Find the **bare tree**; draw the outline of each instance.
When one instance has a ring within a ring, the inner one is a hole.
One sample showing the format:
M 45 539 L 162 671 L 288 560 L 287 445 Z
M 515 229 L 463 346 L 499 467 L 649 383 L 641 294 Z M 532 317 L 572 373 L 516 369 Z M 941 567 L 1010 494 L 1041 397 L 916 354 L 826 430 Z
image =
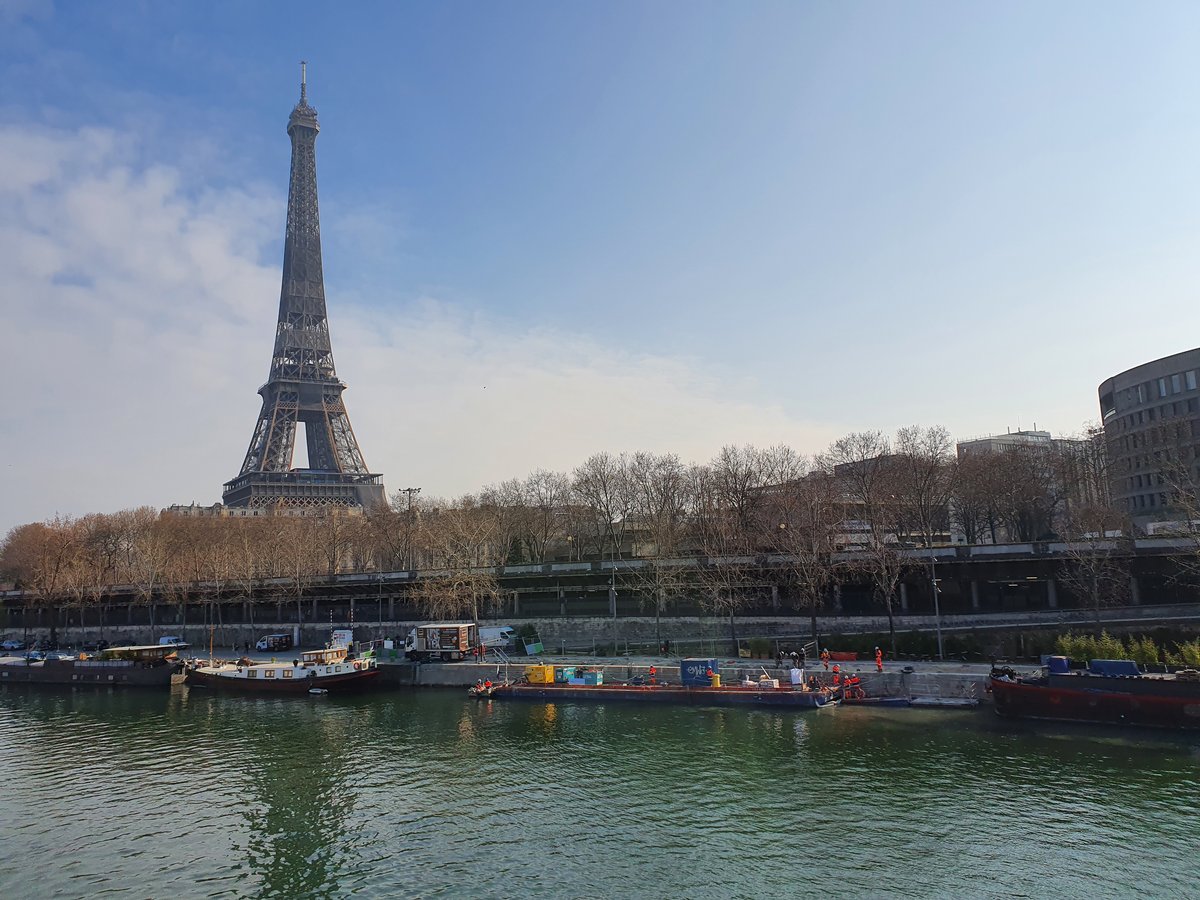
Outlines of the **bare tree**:
M 158 511 L 151 507 L 139 507 L 119 514 L 125 568 L 138 601 L 148 606 L 150 613 L 150 624 L 152 636 L 157 637 L 157 601 L 166 579 L 170 560 L 170 539 L 167 528 L 160 520 Z
M 971 451 L 962 453 L 956 461 L 953 482 L 953 496 L 950 506 L 952 522 L 962 533 L 967 544 L 981 544 L 986 541 L 994 544 L 999 542 L 1000 518 L 999 514 L 1000 490 L 998 481 L 999 469 L 995 461 L 996 454 L 986 451 Z
M 834 474 L 849 509 L 855 510 L 865 542 L 854 557 L 853 567 L 869 580 L 876 598 L 883 606 L 887 614 L 892 654 L 897 650 L 894 617 L 895 597 L 902 575 L 911 562 L 901 554 L 897 534 L 902 527 L 902 508 L 896 498 L 897 484 L 890 442 L 880 431 L 853 433 L 835 441 L 823 458 L 823 464 Z
M 677 456 L 636 453 L 630 461 L 631 516 L 642 539 L 640 555 L 645 562 L 633 575 L 644 594 L 648 594 L 652 601 L 656 620 L 656 641 L 662 642 L 661 618 L 664 611 L 677 599 L 683 596 L 694 583 L 678 558 L 688 540 L 693 497 L 691 491 L 694 481 Z
M 631 501 L 628 467 L 628 459 L 625 455 L 617 456 L 607 453 L 598 453 L 590 457 L 573 471 L 572 486 L 576 499 L 589 513 L 591 520 L 591 540 L 598 554 L 613 559 L 622 557 L 625 533 Z
M 52 642 L 57 642 L 57 607 L 67 598 L 78 533 L 72 520 L 66 517 L 56 517 L 44 523 L 34 523 L 17 527 L 9 532 L 0 551 L 0 570 L 10 575 L 21 589 L 33 594 L 38 604 L 48 610 Z
M 909 426 L 898 430 L 890 466 L 895 495 L 902 511 L 903 520 L 910 523 L 913 531 L 927 548 L 933 546 L 936 536 L 948 526 L 948 509 L 953 487 L 953 445 L 949 432 L 942 426 L 927 427 Z
M 719 615 L 728 615 L 731 643 L 735 653 L 737 648 L 736 614 L 748 604 L 756 594 L 764 590 L 762 516 L 772 471 L 767 454 L 751 446 L 740 447 L 727 446 L 706 466 L 692 469 L 695 539 L 706 560 L 696 573 L 702 588 L 701 605 Z
M 781 486 L 774 499 L 777 526 L 770 532 L 777 567 L 785 576 L 785 581 L 809 613 L 811 633 L 814 641 L 818 640 L 817 616 L 828 596 L 835 579 L 838 528 L 841 518 L 841 499 L 837 484 L 829 472 L 818 469 Z
M 480 493 L 478 500 L 481 506 L 490 507 L 495 524 L 495 532 L 493 539 L 501 549 L 503 562 L 516 565 L 526 562 L 530 557 L 529 548 L 533 517 L 527 500 L 525 483 L 517 479 L 510 479 L 498 485 L 485 487 Z
M 1045 540 L 1054 536 L 1055 521 L 1063 499 L 1062 484 L 1058 476 L 1056 455 L 1053 449 L 1035 445 L 1017 445 L 1005 448 L 995 455 L 994 461 L 997 467 L 998 507 L 1001 519 L 1011 539 L 1021 542 Z
M 425 572 L 414 588 L 414 600 L 432 618 L 453 618 L 467 614 L 478 624 L 481 612 L 489 611 L 497 605 L 501 596 L 495 567 L 503 562 L 497 539 L 498 527 L 494 508 L 479 505 L 477 498 L 468 495 L 455 503 L 438 508 L 422 516 L 421 539 L 431 559 L 433 570 Z
M 524 484 L 524 493 L 529 510 L 529 523 L 528 540 L 532 561 L 546 562 L 548 547 L 566 537 L 567 508 L 571 498 L 570 480 L 564 473 L 544 471 L 539 469 L 530 475 Z
M 1068 524 L 1068 540 L 1064 545 L 1066 558 L 1058 570 L 1058 580 L 1077 597 L 1085 598 L 1099 627 L 1102 607 L 1127 603 L 1130 595 L 1129 567 L 1130 545 L 1126 537 L 1129 526 L 1124 516 L 1105 506 L 1095 506 L 1088 508 L 1078 508 Z

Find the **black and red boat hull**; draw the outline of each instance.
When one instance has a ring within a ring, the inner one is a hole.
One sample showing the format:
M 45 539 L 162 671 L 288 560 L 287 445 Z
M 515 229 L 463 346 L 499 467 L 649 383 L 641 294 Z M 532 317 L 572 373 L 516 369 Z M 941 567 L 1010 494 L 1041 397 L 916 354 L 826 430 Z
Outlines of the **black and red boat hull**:
M 1032 681 L 1016 681 L 993 677 L 990 686 L 997 713 L 1006 717 L 1193 730 L 1200 730 L 1200 685 L 1148 679 L 1120 679 L 1067 675 Z
M 313 689 L 322 689 L 333 693 L 354 692 L 368 689 L 378 683 L 379 669 L 373 668 L 316 678 L 297 677 L 292 679 L 253 679 L 226 677 L 192 669 L 187 670 L 185 682 L 190 686 L 235 693 L 254 694 L 304 694 Z

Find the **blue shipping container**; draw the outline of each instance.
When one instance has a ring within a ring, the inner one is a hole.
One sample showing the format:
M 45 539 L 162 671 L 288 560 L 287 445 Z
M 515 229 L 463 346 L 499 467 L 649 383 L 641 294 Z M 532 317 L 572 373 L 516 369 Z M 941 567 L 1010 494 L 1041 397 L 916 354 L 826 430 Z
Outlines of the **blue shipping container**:
M 576 668 L 572 666 L 555 667 L 555 683 L 566 683 L 575 677 Z
M 584 675 L 584 684 L 588 686 L 598 686 L 603 684 L 603 672 L 586 672 Z
M 1045 664 L 1049 672 L 1053 673 L 1064 674 L 1069 673 L 1070 668 L 1069 663 L 1069 659 L 1065 656 L 1056 656 L 1052 655 L 1045 657 Z
M 710 680 L 707 673 L 719 674 L 718 659 L 694 658 L 688 658 L 681 661 L 681 681 L 684 686 L 709 686 Z

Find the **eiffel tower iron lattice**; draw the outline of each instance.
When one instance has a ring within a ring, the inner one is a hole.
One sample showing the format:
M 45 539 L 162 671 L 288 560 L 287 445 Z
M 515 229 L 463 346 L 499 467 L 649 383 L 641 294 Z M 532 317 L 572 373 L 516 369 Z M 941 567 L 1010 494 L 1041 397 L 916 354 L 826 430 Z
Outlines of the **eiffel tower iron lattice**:
M 336 375 L 331 347 L 324 290 L 315 163 L 315 143 L 319 129 L 316 110 L 307 103 L 306 68 L 303 62 L 300 100 L 291 113 L 287 127 L 292 149 L 281 293 L 276 336 L 268 382 L 258 390 L 264 401 L 239 475 L 224 485 L 223 502 L 229 507 L 364 507 L 386 502 L 381 475 L 368 472 L 341 396 L 346 386 Z M 292 469 L 297 426 L 304 423 L 309 468 Z

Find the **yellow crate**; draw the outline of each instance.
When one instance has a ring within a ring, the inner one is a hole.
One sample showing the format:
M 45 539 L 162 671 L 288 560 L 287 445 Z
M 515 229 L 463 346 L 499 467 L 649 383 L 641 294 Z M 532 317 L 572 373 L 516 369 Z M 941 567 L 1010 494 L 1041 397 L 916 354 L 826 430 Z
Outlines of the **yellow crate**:
M 526 668 L 525 674 L 530 684 L 554 684 L 554 667 L 551 665 L 534 665 Z

